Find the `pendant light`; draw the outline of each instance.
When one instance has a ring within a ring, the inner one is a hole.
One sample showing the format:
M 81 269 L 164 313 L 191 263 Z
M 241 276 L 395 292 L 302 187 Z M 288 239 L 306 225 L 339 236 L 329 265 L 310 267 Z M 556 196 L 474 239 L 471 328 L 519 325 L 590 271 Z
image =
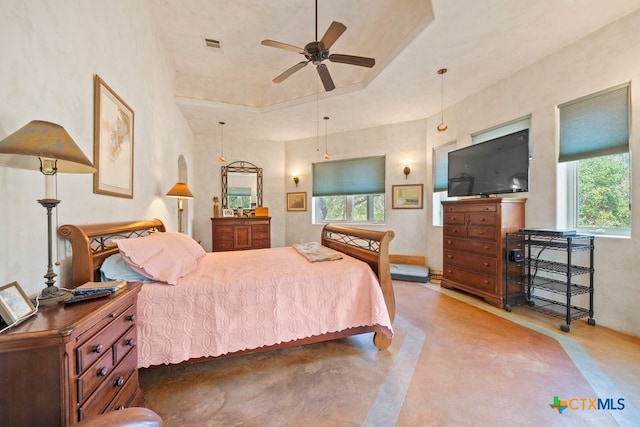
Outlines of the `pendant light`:
M 442 68 L 437 71 L 437 72 L 441 77 L 441 122 L 437 127 L 438 132 L 445 132 L 448 128 L 448 127 L 444 122 L 444 109 L 443 105 L 444 89 L 444 74 L 448 71 L 446 68 Z
M 327 116 L 324 117 L 325 123 L 325 150 L 324 159 L 327 160 L 331 157 L 330 156 L 328 152 L 328 144 L 327 139 L 328 141 L 327 124 L 329 117 Z
M 226 123 L 221 121 L 221 122 L 218 123 L 221 125 L 220 135 L 221 147 L 221 154 L 218 160 L 222 163 L 226 163 L 226 159 L 224 156 L 224 148 L 223 131 L 223 127 L 225 124 Z

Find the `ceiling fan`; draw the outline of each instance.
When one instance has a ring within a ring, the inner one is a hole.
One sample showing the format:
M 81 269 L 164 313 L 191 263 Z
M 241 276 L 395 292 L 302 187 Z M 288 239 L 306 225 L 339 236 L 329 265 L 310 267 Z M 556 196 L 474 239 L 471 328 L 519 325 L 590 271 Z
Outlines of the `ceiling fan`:
M 318 5 L 316 0 L 315 5 L 315 40 L 307 44 L 303 48 L 288 44 L 267 39 L 261 42 L 262 45 L 278 48 L 295 52 L 304 55 L 306 60 L 298 63 L 288 69 L 273 79 L 273 83 L 280 83 L 293 74 L 303 68 L 310 62 L 315 65 L 320 78 L 326 91 L 330 91 L 335 89 L 335 85 L 326 65 L 321 62 L 327 59 L 332 62 L 366 67 L 370 68 L 375 65 L 375 59 L 366 57 L 340 54 L 330 54 L 329 49 L 346 30 L 346 26 L 339 22 L 333 21 L 321 39 L 318 42 Z

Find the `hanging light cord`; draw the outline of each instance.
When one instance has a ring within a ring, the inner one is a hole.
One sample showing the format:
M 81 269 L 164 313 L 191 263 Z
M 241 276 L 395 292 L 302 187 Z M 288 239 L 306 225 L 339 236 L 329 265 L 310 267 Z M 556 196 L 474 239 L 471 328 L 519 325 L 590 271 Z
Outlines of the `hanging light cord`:
M 441 122 L 437 127 L 438 132 L 442 132 L 447 131 L 448 127 L 444 122 L 444 100 L 443 102 L 444 94 L 444 74 L 448 71 L 446 68 L 442 68 L 437 71 L 437 73 L 441 75 Z

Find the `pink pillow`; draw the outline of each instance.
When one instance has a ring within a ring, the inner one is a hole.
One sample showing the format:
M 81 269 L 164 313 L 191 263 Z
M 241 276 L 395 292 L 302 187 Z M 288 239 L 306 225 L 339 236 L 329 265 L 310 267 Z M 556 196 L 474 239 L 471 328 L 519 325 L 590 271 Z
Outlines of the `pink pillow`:
M 137 272 L 155 280 L 175 285 L 178 279 L 191 272 L 197 267 L 197 261 L 206 254 L 204 250 L 195 240 L 185 234 L 172 232 L 157 232 L 144 237 L 127 239 L 114 239 L 126 263 Z

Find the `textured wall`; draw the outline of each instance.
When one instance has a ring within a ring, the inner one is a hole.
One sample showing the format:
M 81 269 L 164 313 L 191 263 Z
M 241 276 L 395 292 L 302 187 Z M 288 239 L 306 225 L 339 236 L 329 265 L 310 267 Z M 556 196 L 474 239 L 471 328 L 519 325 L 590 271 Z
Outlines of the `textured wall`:
M 173 70 L 168 66 L 146 6 L 141 0 L 74 0 L 70 1 L 40 0 L 3 0 L 0 4 L 0 37 L 2 41 L 0 68 L 0 139 L 34 119 L 49 120 L 63 125 L 89 159 L 93 159 L 93 77 L 96 73 L 135 111 L 134 154 L 134 200 L 93 194 L 92 175 L 59 174 L 58 179 L 58 198 L 62 200 L 58 210 L 57 222 L 82 224 L 158 217 L 165 221 L 169 229 L 177 230 L 176 201 L 163 196 L 178 179 L 178 155 L 183 154 L 188 165 L 193 164 L 193 135 L 175 104 L 173 93 Z M 47 262 L 45 210 L 36 201 L 44 196 L 44 179 L 39 172 L 0 167 L 0 193 L 4 200 L 0 215 L 0 284 L 17 280 L 28 294 L 43 289 Z M 68 281 L 64 264 L 57 281 L 63 285 Z M 65 247 L 59 243 L 60 256 L 64 257 Z

